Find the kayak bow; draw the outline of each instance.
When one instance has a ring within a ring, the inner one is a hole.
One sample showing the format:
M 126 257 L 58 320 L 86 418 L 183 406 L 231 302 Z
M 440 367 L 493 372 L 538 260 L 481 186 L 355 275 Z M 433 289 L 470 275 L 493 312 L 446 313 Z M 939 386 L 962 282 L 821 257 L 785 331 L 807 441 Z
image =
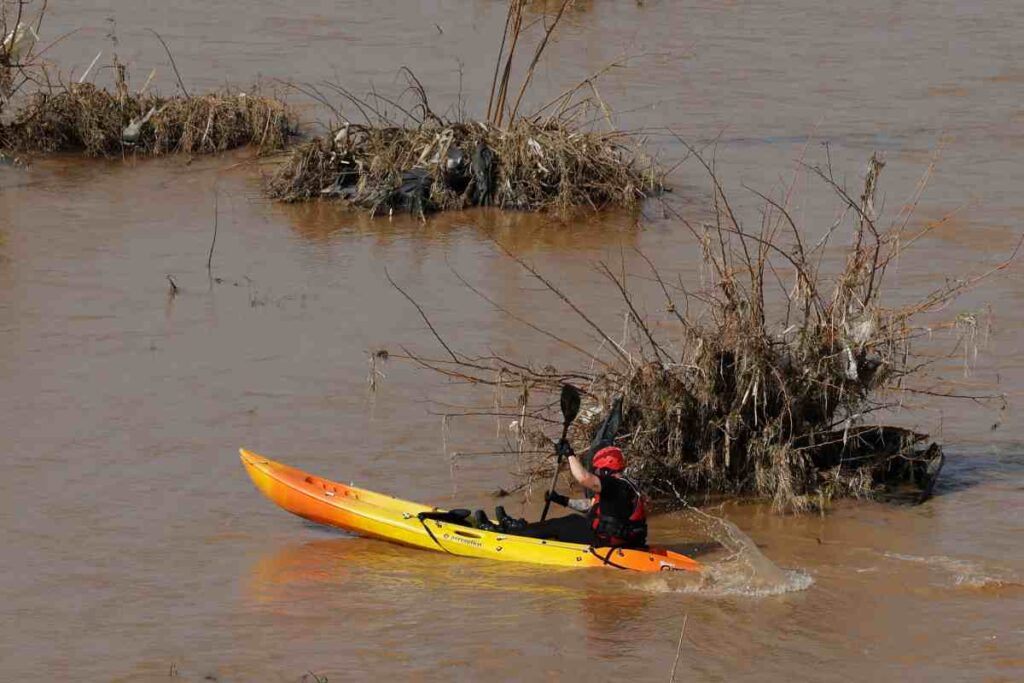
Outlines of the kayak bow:
M 317 477 L 240 448 L 241 461 L 255 485 L 265 496 L 284 509 L 309 520 L 365 536 L 423 549 L 445 552 L 453 555 L 569 567 L 591 567 L 606 566 L 634 571 L 651 572 L 679 570 L 700 571 L 703 565 L 684 555 L 654 547 L 644 550 L 589 547 L 585 545 L 525 537 L 477 529 L 437 518 L 444 510 L 415 503 Z

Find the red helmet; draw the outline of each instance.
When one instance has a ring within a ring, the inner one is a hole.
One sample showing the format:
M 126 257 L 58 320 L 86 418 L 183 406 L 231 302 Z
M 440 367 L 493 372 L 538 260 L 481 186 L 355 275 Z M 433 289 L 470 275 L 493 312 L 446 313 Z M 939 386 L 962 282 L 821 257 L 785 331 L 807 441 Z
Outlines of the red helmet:
M 622 452 L 618 447 L 611 446 L 600 449 L 595 455 L 592 461 L 592 465 L 595 470 L 605 469 L 617 472 L 622 471 L 625 467 L 625 461 Z

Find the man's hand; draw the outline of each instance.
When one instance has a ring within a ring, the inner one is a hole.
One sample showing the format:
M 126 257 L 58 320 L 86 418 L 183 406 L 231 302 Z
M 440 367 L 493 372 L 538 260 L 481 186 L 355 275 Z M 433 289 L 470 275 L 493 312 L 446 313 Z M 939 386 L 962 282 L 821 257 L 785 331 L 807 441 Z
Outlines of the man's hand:
M 575 454 L 568 440 L 563 438 L 556 445 L 556 453 L 558 462 L 560 463 L 571 455 Z
M 567 507 L 569 503 L 569 498 L 561 494 L 554 492 L 545 492 L 545 501 L 554 503 L 562 506 Z

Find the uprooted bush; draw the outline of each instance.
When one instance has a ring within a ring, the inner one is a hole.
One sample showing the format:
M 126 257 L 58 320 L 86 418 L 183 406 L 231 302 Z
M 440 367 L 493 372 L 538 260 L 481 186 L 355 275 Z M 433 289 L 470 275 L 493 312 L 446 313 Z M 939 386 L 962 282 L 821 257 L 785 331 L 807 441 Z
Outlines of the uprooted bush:
M 654 308 L 655 301 L 634 301 L 623 277 L 602 264 L 599 268 L 621 295 L 632 332 L 628 345 L 601 328 L 557 286 L 520 258 L 505 252 L 575 313 L 582 328 L 602 341 L 600 350 L 592 353 L 502 307 L 467 282 L 472 289 L 508 315 L 587 357 L 586 367 L 568 371 L 490 355 L 481 359 L 455 352 L 431 325 L 448 356 L 440 359 L 414 354 L 398 355 L 461 381 L 516 391 L 519 400 L 511 411 L 499 404 L 496 414 L 517 413 L 513 451 L 538 446 L 538 431 L 526 425 L 558 422 L 553 396 L 564 382 L 576 383 L 585 393 L 585 409 L 573 435 L 577 452 L 584 452 L 606 426 L 600 420 L 621 397 L 621 414 L 607 434 L 626 450 L 633 474 L 653 497 L 668 499 L 723 493 L 755 496 L 770 500 L 777 510 L 821 509 L 840 496 L 872 496 L 905 484 L 918 487 L 918 500 L 928 496 L 943 462 L 941 448 L 911 430 L 869 423 L 867 417 L 895 406 L 913 390 L 910 383 L 936 356 L 915 351 L 918 342 L 944 326 L 930 317 L 988 274 L 1006 267 L 1008 261 L 979 276 L 957 280 L 944 278 L 929 295 L 906 306 L 885 302 L 887 272 L 905 248 L 933 227 L 908 230 L 908 208 L 888 227 L 880 227 L 873 203 L 882 161 L 872 156 L 862 196 L 854 198 L 826 170 L 811 168 L 843 201 L 846 216 L 811 248 L 783 202 L 766 197 L 760 231 L 748 233 L 734 211 L 710 165 L 691 149 L 711 177 L 716 216 L 698 227 L 676 213 L 701 244 L 707 282 L 698 290 L 666 282 L 650 260 L 641 254 L 666 315 L 654 326 L 637 311 Z M 845 225 L 851 240 L 837 276 L 822 271 L 822 250 Z M 541 473 L 536 466 L 524 469 L 529 477 Z M 957 320 L 947 327 L 963 331 Z

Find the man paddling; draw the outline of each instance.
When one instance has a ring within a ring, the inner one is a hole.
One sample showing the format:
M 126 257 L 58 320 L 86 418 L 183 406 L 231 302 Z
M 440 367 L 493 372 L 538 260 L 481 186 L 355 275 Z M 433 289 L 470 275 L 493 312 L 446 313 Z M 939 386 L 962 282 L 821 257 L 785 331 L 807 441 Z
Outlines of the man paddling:
M 596 492 L 592 499 L 570 499 L 553 491 L 546 496 L 553 502 L 577 511 L 584 512 L 595 537 L 596 545 L 604 546 L 637 548 L 646 546 L 647 528 L 644 497 L 638 486 L 623 474 L 625 467 L 625 460 L 621 450 L 614 446 L 602 448 L 593 457 L 594 472 L 588 471 L 574 454 L 568 442 L 563 440 L 559 445 L 559 457 L 567 457 L 572 475 L 583 488 Z
M 647 527 L 644 497 L 636 484 L 624 476 L 625 462 L 621 449 L 613 446 L 603 448 L 596 453 L 593 459 L 594 473 L 588 471 L 575 455 L 567 441 L 562 439 L 557 446 L 559 465 L 563 459 L 568 459 L 571 472 L 576 481 L 584 487 L 595 492 L 593 498 L 572 499 L 552 491 L 545 494 L 545 500 L 586 514 L 582 516 L 574 514 L 535 523 L 515 532 L 519 535 L 592 545 L 598 547 L 642 548 L 646 546 Z

